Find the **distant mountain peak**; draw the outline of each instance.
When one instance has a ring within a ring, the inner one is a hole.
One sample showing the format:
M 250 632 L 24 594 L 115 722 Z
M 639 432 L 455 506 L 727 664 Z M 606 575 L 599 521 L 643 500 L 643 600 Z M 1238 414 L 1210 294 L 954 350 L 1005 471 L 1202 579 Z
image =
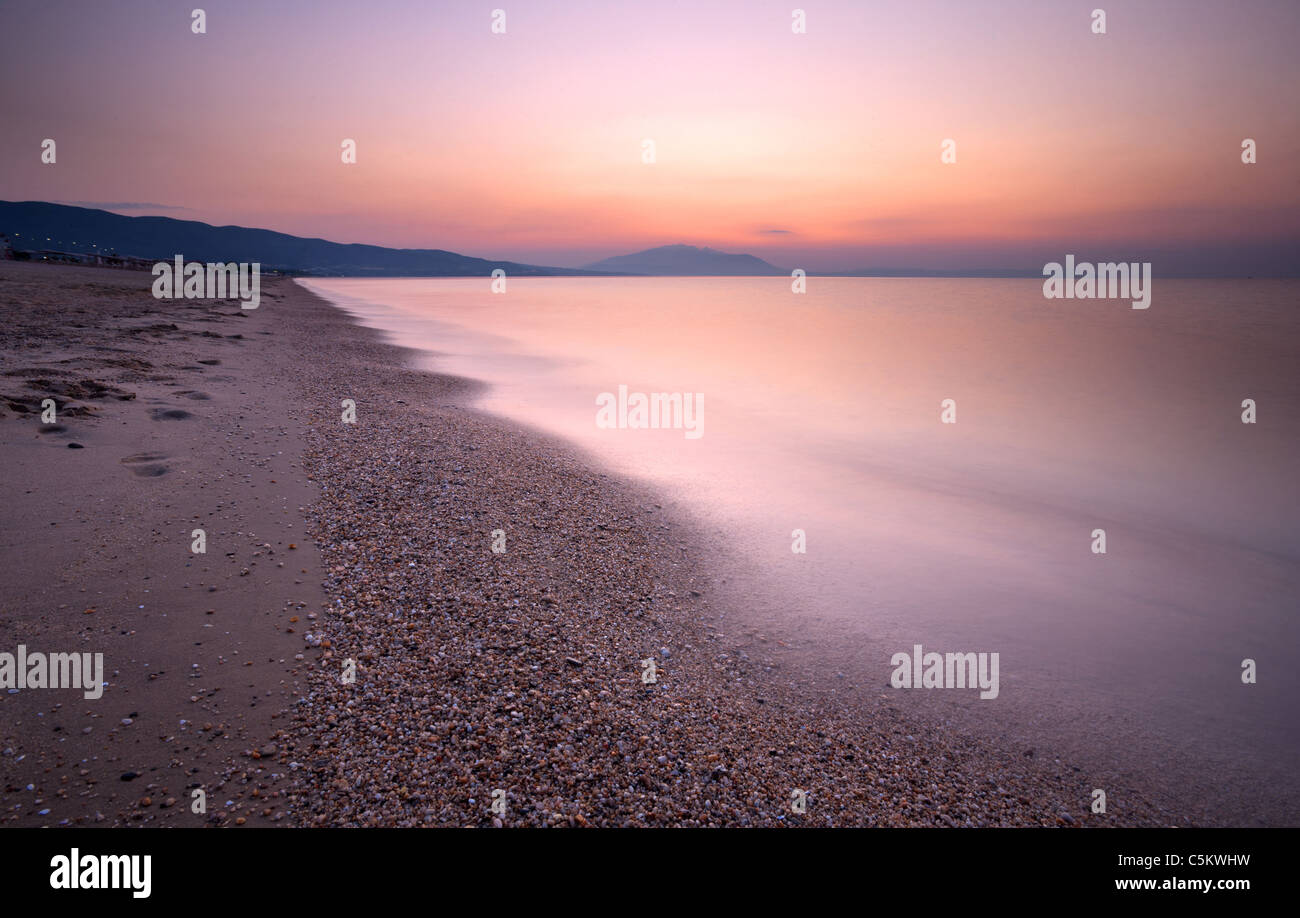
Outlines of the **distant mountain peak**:
M 786 272 L 753 255 L 722 252 L 712 248 L 681 244 L 671 244 L 652 248 L 626 255 L 610 257 L 586 266 L 585 270 L 651 276 L 771 276 L 782 275 Z
M 641 255 L 658 252 L 673 253 L 706 253 L 727 254 L 711 247 L 697 246 L 686 244 L 670 244 L 645 250 L 639 253 L 634 253 Z

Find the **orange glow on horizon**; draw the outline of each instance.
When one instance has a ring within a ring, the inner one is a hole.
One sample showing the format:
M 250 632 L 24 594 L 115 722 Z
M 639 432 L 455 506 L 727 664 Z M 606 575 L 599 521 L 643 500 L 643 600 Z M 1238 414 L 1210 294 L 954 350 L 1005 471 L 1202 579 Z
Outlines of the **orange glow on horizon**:
M 18 6 L 27 33 L 57 29 L 67 60 L 25 63 L 20 47 L 5 67 L 44 67 L 51 77 L 6 100 L 0 198 L 158 202 L 181 210 L 133 210 L 379 245 L 438 248 L 524 260 L 536 252 L 574 264 L 653 245 L 681 242 L 780 256 L 786 252 L 863 259 L 881 247 L 1010 246 L 1053 240 L 1127 244 L 1300 239 L 1300 190 L 1293 178 L 1300 120 L 1281 87 L 1300 84 L 1300 68 L 1287 45 L 1300 20 L 1296 7 L 1261 2 L 1250 20 L 1219 8 L 1156 2 L 1112 11 L 1110 34 L 1096 37 L 1070 5 L 1018 3 L 996 14 L 961 3 L 830 4 L 811 12 L 808 35 L 791 34 L 787 13 L 730 1 L 666 10 L 564 4 L 511 12 L 509 33 L 495 36 L 472 10 L 430 10 L 411 2 L 383 20 L 341 2 L 278 8 L 235 2 L 239 34 L 218 28 L 193 39 L 146 18 L 132 32 L 107 9 L 90 8 L 69 20 L 53 5 Z M 61 137 L 58 170 L 41 166 L 31 145 L 51 133 Z M 1238 158 L 1244 136 L 1259 142 L 1259 163 L 1246 168 Z M 91 82 L 102 90 L 107 103 L 83 101 L 71 88 Z M 341 139 L 357 140 L 358 163 L 340 164 Z M 940 144 L 956 141 L 957 162 L 940 162 Z M 655 163 L 640 160 L 646 138 L 655 141 Z

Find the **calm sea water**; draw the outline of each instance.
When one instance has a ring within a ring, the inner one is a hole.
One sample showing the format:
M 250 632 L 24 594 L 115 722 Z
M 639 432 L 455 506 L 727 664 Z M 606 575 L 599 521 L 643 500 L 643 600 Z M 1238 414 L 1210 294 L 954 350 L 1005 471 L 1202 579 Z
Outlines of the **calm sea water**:
M 825 665 L 846 671 L 877 694 L 888 681 L 896 650 L 999 652 L 1000 697 L 963 708 L 999 718 L 1009 737 L 1043 736 L 1078 756 L 1101 748 L 1111 766 L 1169 775 L 1200 795 L 1229 784 L 1256 809 L 1233 821 L 1296 822 L 1300 627 L 1300 283 L 1158 279 L 1147 311 L 1120 301 L 1045 300 L 1037 280 L 809 279 L 807 294 L 793 295 L 787 279 L 509 279 L 508 293 L 493 294 L 486 279 L 341 279 L 303 283 L 402 344 L 428 351 L 428 367 L 489 382 L 481 408 L 569 437 L 621 473 L 649 479 L 699 512 L 751 566 L 742 597 L 756 617 L 826 640 Z M 703 393 L 703 436 L 689 439 L 682 430 L 605 429 L 596 425 L 597 397 L 624 384 L 630 392 Z M 1257 661 L 1258 683 L 1244 686 L 1240 674 L 1244 658 Z M 1241 423 L 1245 398 L 1256 403 L 1257 424 Z M 943 400 L 955 402 L 956 424 L 941 423 Z M 806 532 L 806 554 L 791 551 L 795 529 Z M 1092 552 L 1096 528 L 1106 530 L 1106 554 Z

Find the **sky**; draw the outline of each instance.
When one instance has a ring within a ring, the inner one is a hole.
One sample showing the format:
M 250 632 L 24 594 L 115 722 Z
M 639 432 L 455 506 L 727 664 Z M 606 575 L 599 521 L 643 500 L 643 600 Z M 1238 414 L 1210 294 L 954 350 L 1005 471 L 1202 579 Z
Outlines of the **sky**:
M 1170 273 L 1300 273 L 1300 3 L 1295 0 L 1194 0 L 974 2 L 970 0 L 737 0 L 404 2 L 229 0 L 0 0 L 0 199 L 54 201 L 396 247 L 441 248 L 477 256 L 571 267 L 657 245 L 684 243 L 758 255 L 782 267 L 821 271 L 879 268 L 974 270 L 1035 267 L 1064 257 L 1156 262 Z M 196 3 L 206 11 L 206 34 L 190 31 Z M 1245 137 L 1257 142 L 1257 163 L 1240 161 Z M 57 142 L 57 163 L 40 162 L 45 138 Z M 1106 35 L 1093 34 L 1092 9 L 1106 11 Z M 356 163 L 342 163 L 342 140 L 356 141 Z M 505 9 L 505 34 L 491 32 L 495 8 Z M 806 11 L 806 34 L 791 29 L 796 7 Z M 941 162 L 943 141 L 955 141 L 956 163 Z M 654 141 L 654 163 L 642 162 L 645 140 Z

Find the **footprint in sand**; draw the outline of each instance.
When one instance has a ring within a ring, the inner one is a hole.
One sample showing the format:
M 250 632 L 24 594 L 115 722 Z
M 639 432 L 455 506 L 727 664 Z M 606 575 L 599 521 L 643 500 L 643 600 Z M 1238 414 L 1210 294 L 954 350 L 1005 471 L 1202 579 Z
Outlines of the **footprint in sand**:
M 157 477 L 167 474 L 169 467 L 161 462 L 169 457 L 164 454 L 141 453 L 122 458 L 120 462 L 130 468 L 133 474 L 139 477 Z
M 182 420 L 194 417 L 190 412 L 180 409 L 169 409 L 157 408 L 150 411 L 151 418 L 157 421 L 166 420 Z

